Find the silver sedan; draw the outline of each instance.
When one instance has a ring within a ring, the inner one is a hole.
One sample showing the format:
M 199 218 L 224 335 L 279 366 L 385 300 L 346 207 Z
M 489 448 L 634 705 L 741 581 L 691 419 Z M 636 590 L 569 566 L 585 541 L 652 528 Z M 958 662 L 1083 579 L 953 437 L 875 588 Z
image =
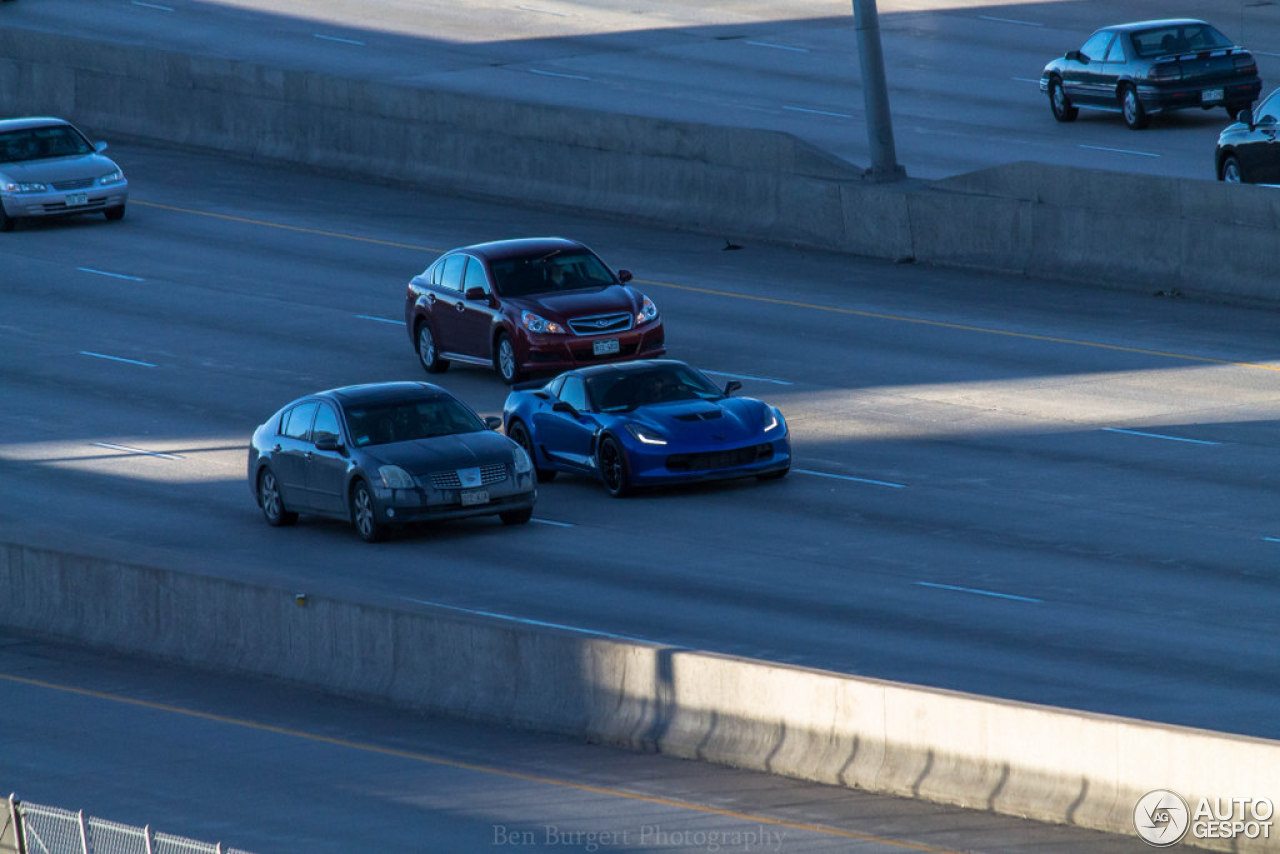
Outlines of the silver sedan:
M 96 213 L 103 213 L 108 221 L 123 219 L 128 198 L 128 183 L 120 167 L 102 153 L 107 147 L 105 142 L 92 142 L 69 122 L 51 116 L 0 120 L 0 231 L 11 231 L 18 219 Z

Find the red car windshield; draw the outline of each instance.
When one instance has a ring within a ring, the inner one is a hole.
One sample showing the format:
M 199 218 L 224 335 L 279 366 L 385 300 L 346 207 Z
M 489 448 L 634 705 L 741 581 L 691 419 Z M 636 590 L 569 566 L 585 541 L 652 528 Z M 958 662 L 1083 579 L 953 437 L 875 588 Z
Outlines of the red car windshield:
M 495 261 L 490 264 L 496 291 L 501 297 L 520 297 L 581 288 L 604 287 L 615 283 L 616 279 L 600 259 L 591 253 L 579 250 L 557 250 L 543 255 Z

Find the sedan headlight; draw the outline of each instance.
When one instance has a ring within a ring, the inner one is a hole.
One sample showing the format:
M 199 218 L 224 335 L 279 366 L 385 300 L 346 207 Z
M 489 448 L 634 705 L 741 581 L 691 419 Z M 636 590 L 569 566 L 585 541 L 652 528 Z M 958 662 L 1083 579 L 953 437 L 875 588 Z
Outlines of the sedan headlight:
M 522 448 L 516 447 L 512 452 L 514 469 L 517 474 L 526 474 L 532 470 L 532 462 L 527 452 Z
M 525 328 L 531 332 L 542 334 L 563 334 L 566 330 L 558 323 L 550 321 L 530 311 L 522 311 L 521 320 Z
M 629 424 L 625 427 L 631 435 L 641 442 L 648 445 L 666 445 L 668 440 L 655 431 L 639 425 L 633 424 Z
M 766 406 L 763 416 L 763 431 L 767 433 L 776 429 L 785 429 L 785 422 L 779 410 L 776 407 Z
M 383 484 L 389 489 L 409 489 L 415 486 L 414 479 L 401 467 L 393 465 L 379 466 L 378 472 Z
M 642 306 L 636 316 L 636 323 L 641 324 L 656 319 L 658 315 L 658 311 L 655 303 L 646 295 L 643 299 Z
M 7 192 L 16 193 L 32 193 L 47 192 L 48 188 L 46 184 L 34 182 L 7 182 L 0 186 Z
M 117 170 L 102 176 L 96 180 L 96 184 L 100 186 L 109 185 L 119 183 L 124 181 L 124 176 L 122 170 Z

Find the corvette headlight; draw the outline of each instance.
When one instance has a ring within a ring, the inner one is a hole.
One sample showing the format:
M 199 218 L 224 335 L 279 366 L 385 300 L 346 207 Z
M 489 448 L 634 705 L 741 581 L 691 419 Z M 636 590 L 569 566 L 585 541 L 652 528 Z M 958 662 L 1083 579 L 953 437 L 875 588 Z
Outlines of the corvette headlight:
M 414 487 L 414 480 L 405 470 L 398 466 L 392 465 L 385 465 L 378 468 L 379 476 L 386 487 L 392 489 L 409 489 Z
M 542 334 L 563 334 L 566 330 L 558 323 L 550 321 L 528 310 L 522 312 L 521 320 L 526 329 L 532 332 Z
M 532 470 L 532 462 L 527 452 L 522 448 L 516 447 L 512 452 L 514 469 L 517 474 L 526 474 Z
M 779 410 L 774 407 L 766 407 L 763 417 L 763 429 L 765 433 L 772 431 L 779 428 L 785 429 L 785 422 Z
M 46 184 L 33 182 L 7 182 L 1 185 L 5 191 L 15 193 L 28 193 L 47 192 L 48 188 Z
M 667 439 L 651 429 L 635 424 L 629 424 L 625 426 L 629 433 L 641 442 L 647 445 L 667 445 Z
M 100 177 L 96 180 L 96 184 L 101 186 L 119 183 L 124 180 L 124 176 L 121 170 L 117 170 Z
M 658 311 L 655 304 L 648 296 L 643 297 L 642 307 L 636 316 L 636 323 L 641 324 L 656 319 L 658 315 Z

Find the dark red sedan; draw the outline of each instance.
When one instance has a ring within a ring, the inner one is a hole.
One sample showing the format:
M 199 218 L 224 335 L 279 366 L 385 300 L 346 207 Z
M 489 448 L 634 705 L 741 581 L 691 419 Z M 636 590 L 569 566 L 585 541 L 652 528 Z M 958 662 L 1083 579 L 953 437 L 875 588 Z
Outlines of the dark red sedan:
M 632 275 L 626 270 L 613 271 L 583 243 L 559 238 L 529 238 L 476 244 L 448 251 L 408 284 L 405 308 L 406 327 L 424 368 L 431 373 L 444 371 L 452 361 L 495 368 L 505 382 L 514 384 L 530 373 L 556 372 L 588 364 L 661 356 L 665 351 L 663 326 L 655 302 L 628 284 Z

